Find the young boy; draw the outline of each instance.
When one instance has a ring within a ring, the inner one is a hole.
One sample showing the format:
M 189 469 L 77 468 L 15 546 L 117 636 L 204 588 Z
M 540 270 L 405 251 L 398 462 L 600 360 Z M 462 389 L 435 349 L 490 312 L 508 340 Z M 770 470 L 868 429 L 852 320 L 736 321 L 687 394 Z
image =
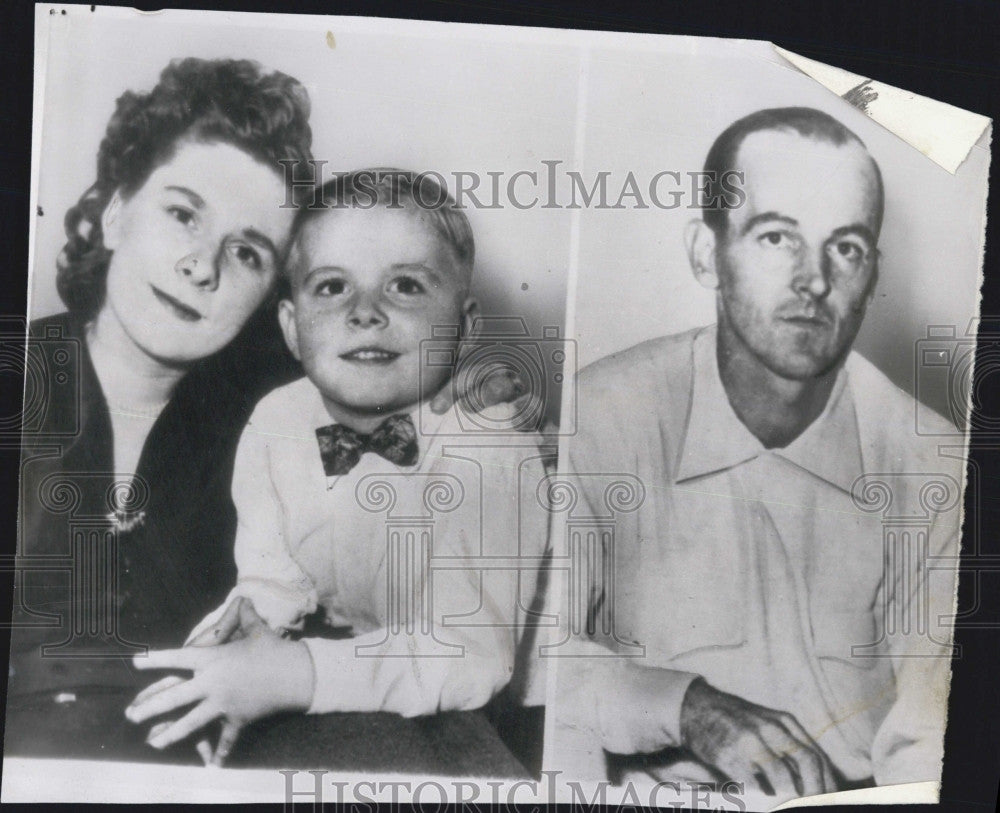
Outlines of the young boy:
M 198 626 L 190 639 L 245 637 L 222 646 L 192 647 L 136 659 L 137 668 L 193 669 L 192 680 L 165 679 L 137 697 L 126 714 L 136 723 L 195 702 L 195 708 L 177 722 L 156 728 L 149 743 L 164 748 L 220 716 L 229 721 L 215 756 L 224 756 L 240 725 L 278 711 L 389 711 L 408 716 L 484 706 L 509 681 L 545 549 L 547 517 L 537 492 L 544 474 L 537 436 L 521 432 L 468 432 L 457 407 L 439 416 L 427 404 L 449 381 L 453 370 L 444 364 L 420 364 L 425 342 L 453 325 L 446 347 L 434 339 L 434 359 L 456 354 L 459 335 L 467 335 L 478 308 L 469 291 L 475 246 L 467 217 L 432 179 L 398 171 L 362 170 L 334 180 L 321 189 L 324 206 L 301 211 L 286 270 L 291 293 L 279 305 L 279 321 L 291 352 L 301 361 L 307 377 L 272 392 L 258 404 L 241 439 L 232 482 L 238 521 L 235 555 L 240 577 L 227 602 Z M 477 415 L 477 426 L 498 427 L 515 411 L 506 404 Z M 307 627 L 300 641 L 286 636 Z

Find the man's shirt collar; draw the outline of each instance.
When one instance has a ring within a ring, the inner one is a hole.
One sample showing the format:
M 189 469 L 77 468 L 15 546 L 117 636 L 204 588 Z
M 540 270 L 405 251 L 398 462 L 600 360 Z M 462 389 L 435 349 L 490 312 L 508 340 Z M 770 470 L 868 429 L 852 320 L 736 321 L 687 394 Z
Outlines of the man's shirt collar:
M 716 352 L 716 327 L 699 332 L 693 342 L 693 368 L 691 401 L 675 478 L 677 482 L 730 469 L 768 452 L 778 455 L 827 482 L 849 493 L 856 478 L 863 473 L 861 445 L 853 400 L 846 370 L 840 370 L 824 411 L 802 434 L 786 447 L 767 450 L 741 421 L 730 404 L 719 373 Z

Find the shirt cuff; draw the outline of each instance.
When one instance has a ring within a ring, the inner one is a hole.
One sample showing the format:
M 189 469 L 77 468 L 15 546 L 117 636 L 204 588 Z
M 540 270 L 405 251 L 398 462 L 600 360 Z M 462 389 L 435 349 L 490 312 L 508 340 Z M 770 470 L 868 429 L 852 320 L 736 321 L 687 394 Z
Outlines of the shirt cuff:
M 666 747 L 681 745 L 680 717 L 683 700 L 689 686 L 699 675 L 663 668 L 646 666 L 626 660 L 617 660 L 603 675 L 597 691 L 597 712 L 603 748 L 611 753 L 624 754 L 651 753 Z
M 358 638 L 339 640 L 316 638 L 303 638 L 302 642 L 306 645 L 313 663 L 314 676 L 312 701 L 307 713 L 312 714 L 357 711 L 377 711 L 380 704 L 375 696 L 374 685 L 375 681 L 374 668 L 379 659 L 375 657 L 358 657 L 355 650 L 359 643 Z
M 482 707 L 508 682 L 514 659 L 491 654 L 485 655 L 467 650 L 463 657 L 446 657 L 421 652 L 417 643 L 407 636 L 399 635 L 386 645 L 386 631 L 382 629 L 348 640 L 303 638 L 313 663 L 314 672 L 313 695 L 308 714 L 359 711 L 387 711 L 409 717 L 451 710 L 470 710 Z M 357 647 L 371 647 L 370 654 L 358 654 Z
M 231 593 L 227 603 L 237 596 L 242 596 L 252 601 L 256 613 L 272 628 L 282 630 L 301 629 L 305 616 L 316 611 L 318 604 L 316 590 L 306 592 L 284 583 L 254 578 L 240 581 Z

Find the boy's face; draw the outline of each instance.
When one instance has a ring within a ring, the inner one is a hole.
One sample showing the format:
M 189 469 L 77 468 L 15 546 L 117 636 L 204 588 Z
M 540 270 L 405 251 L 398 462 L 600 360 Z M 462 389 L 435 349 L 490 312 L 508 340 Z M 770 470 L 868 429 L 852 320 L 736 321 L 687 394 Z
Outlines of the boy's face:
M 461 268 L 451 247 L 443 240 L 423 210 L 378 206 L 368 209 L 352 208 L 328 212 L 307 222 L 298 238 L 298 259 L 292 270 L 292 299 L 280 302 L 279 317 L 288 346 L 320 391 L 329 410 L 337 420 L 371 417 L 398 411 L 434 394 L 446 382 L 448 370 L 428 365 L 421 371 L 421 342 L 431 337 L 435 325 L 460 325 L 466 333 L 477 304 L 468 295 L 469 273 Z

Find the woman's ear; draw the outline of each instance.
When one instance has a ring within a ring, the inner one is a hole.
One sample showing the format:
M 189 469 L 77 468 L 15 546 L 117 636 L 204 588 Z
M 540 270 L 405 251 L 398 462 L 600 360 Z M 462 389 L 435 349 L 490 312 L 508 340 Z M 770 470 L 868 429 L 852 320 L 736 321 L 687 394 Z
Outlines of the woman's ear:
M 461 313 L 462 320 L 461 327 L 461 336 L 465 338 L 469 337 L 476 325 L 476 322 L 480 315 L 480 307 L 478 301 L 472 296 L 466 298 L 462 306 Z
M 278 304 L 278 320 L 287 346 L 296 360 L 301 362 L 301 356 L 299 351 L 298 342 L 297 329 L 295 321 L 295 304 L 289 299 L 281 299 Z
M 692 270 L 697 281 L 703 286 L 710 289 L 716 289 L 719 285 L 716 264 L 716 237 L 714 231 L 702 220 L 698 219 L 688 223 L 684 233 L 684 240 Z
M 109 250 L 115 250 L 120 242 L 121 234 L 121 218 L 123 202 L 120 191 L 116 189 L 101 215 L 101 222 L 102 236 L 104 247 Z

